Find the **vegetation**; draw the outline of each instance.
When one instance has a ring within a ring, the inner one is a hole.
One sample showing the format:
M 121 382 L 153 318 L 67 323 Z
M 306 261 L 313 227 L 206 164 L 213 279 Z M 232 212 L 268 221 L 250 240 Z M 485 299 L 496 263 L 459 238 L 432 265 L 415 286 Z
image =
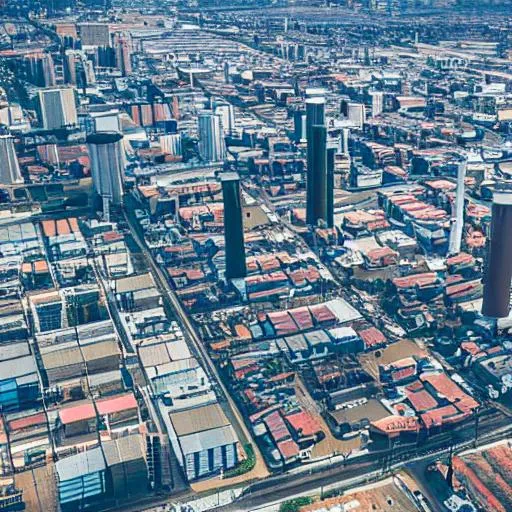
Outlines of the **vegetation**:
M 246 458 L 242 461 L 234 468 L 224 472 L 224 478 L 230 478 L 244 474 L 250 472 L 254 467 L 256 463 L 256 458 L 254 450 L 253 445 L 249 443 L 244 445 L 244 450 L 246 454 Z
M 301 507 L 311 504 L 313 501 L 313 499 L 309 497 L 300 497 L 298 498 L 292 499 L 284 502 L 280 505 L 279 512 L 298 512 Z

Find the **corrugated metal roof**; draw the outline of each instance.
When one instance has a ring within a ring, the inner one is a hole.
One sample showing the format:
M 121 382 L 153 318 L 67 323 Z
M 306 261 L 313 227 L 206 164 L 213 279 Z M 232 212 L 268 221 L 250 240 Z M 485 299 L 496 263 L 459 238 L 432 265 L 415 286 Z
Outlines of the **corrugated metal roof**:
M 206 431 L 210 431 L 217 428 L 231 425 L 219 404 L 218 403 L 200 407 L 191 410 L 172 413 L 169 416 L 176 434 L 180 437 L 195 433 Z
M 60 460 L 56 462 L 56 470 L 60 482 L 71 480 L 82 477 L 82 476 L 99 472 L 106 469 L 105 463 L 102 451 L 100 447 L 97 447 L 82 453 L 77 454 Z
M 207 431 L 194 433 L 192 434 L 180 437 L 179 442 L 184 455 L 208 450 L 213 448 L 231 444 L 238 442 L 236 435 L 231 425 L 212 429 Z
M 103 442 L 103 449 L 107 466 L 111 466 L 125 462 L 144 458 L 142 446 L 142 436 L 139 434 L 135 434 Z
M 122 278 L 115 281 L 115 289 L 116 293 L 125 293 L 155 287 L 155 283 L 153 277 L 151 273 L 144 274 Z

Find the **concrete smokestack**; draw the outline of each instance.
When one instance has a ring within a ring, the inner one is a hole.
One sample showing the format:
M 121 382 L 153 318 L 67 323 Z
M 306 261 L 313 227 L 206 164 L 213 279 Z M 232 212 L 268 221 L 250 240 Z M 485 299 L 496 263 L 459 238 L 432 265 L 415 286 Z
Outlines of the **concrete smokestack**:
M 501 318 L 509 316 L 510 304 L 510 291 L 512 276 L 512 190 L 496 190 L 493 198 L 491 232 L 487 262 L 487 267 L 484 280 L 482 314 L 490 317 Z
M 328 193 L 327 180 L 327 152 L 326 148 L 327 134 L 326 126 L 320 125 L 314 125 L 310 131 L 311 137 L 308 138 L 308 153 L 311 152 L 311 159 L 308 159 L 308 164 L 307 183 L 307 222 L 309 225 L 316 226 L 319 220 L 327 221 L 328 214 L 327 213 Z
M 238 278 L 242 278 L 246 276 L 246 259 L 244 241 L 242 210 L 240 188 L 240 179 L 238 174 L 234 172 L 229 172 L 221 174 L 224 208 L 225 255 L 225 261 L 226 265 L 225 276 L 227 279 Z

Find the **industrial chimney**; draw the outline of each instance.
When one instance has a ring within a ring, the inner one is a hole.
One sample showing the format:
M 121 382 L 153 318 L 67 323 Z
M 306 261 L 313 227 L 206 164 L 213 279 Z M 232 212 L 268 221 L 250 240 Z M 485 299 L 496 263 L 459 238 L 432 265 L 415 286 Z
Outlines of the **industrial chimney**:
M 512 276 L 512 189 L 506 190 L 495 190 L 493 200 L 491 230 L 486 270 L 484 278 L 484 285 L 482 314 L 490 317 L 501 318 L 509 316 L 510 304 L 510 291 Z
M 234 172 L 228 172 L 221 175 L 224 209 L 225 254 L 225 264 L 226 262 L 225 276 L 227 279 L 242 278 L 246 276 L 246 260 L 244 240 L 242 210 L 240 190 L 240 179 L 238 174 Z

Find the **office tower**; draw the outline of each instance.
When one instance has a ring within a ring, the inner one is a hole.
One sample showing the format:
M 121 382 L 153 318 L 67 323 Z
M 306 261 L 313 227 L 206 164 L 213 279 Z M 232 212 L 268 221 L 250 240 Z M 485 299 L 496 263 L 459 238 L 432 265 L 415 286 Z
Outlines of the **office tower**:
M 82 23 L 78 25 L 82 46 L 91 46 L 95 47 L 106 46 L 110 46 L 110 38 L 109 25 L 106 23 Z
M 63 59 L 63 67 L 64 83 L 71 85 L 77 85 L 77 62 L 79 58 L 79 52 L 75 50 L 70 49 L 65 52 Z
M 224 161 L 226 153 L 224 137 L 221 121 L 221 117 L 210 111 L 205 111 L 199 114 L 198 119 L 199 151 L 203 160 L 210 162 Z
M 344 156 L 349 157 L 349 143 L 350 129 L 348 128 L 342 128 L 342 130 L 340 140 L 340 151 Z
M 370 93 L 372 100 L 372 117 L 376 117 L 380 116 L 383 112 L 384 108 L 384 95 L 382 91 L 373 91 Z
M 123 138 L 121 134 L 113 132 L 104 132 L 89 135 L 86 140 L 88 148 L 92 178 L 94 187 L 97 193 L 101 196 L 103 204 L 103 212 L 104 218 L 108 221 L 110 218 L 110 204 L 118 205 L 122 204 L 123 193 L 124 169 L 124 158 L 121 140 Z
M 55 67 L 53 59 L 51 54 L 43 53 L 38 53 L 26 56 L 24 60 L 26 73 L 28 81 L 39 87 L 52 87 L 56 85 Z
M 96 66 L 100 68 L 116 68 L 116 57 L 115 50 L 108 46 L 101 46 L 96 48 L 95 54 L 96 60 Z
M 294 139 L 296 143 L 298 143 L 306 140 L 306 115 L 304 111 L 299 109 L 294 111 L 293 115 L 294 125 Z
M 331 141 L 327 146 L 327 183 L 326 216 L 325 220 L 328 228 L 332 228 L 334 225 L 334 182 L 335 160 L 337 152 L 337 145 L 335 141 Z
M 215 107 L 215 114 L 221 116 L 222 127 L 223 133 L 230 135 L 235 131 L 235 113 L 233 105 L 229 104 L 223 104 Z
M 54 88 L 39 91 L 38 94 L 40 114 L 40 119 L 44 129 L 51 130 L 77 126 L 78 122 L 75 101 L 75 93 L 73 88 Z
M 159 137 L 159 142 L 163 153 L 175 156 L 182 156 L 182 143 L 181 134 L 170 134 L 168 135 L 164 135 Z
M 326 131 L 319 129 L 325 124 L 325 99 L 322 97 L 313 97 L 306 100 L 306 127 L 307 149 L 307 178 L 306 182 L 307 192 L 307 201 L 306 220 L 307 224 L 316 226 L 319 219 L 325 219 L 325 205 L 326 191 L 323 193 L 326 183 Z M 321 191 L 321 196 L 317 194 Z
M 353 103 L 349 102 L 347 106 L 347 116 L 349 120 L 353 123 L 360 129 L 362 129 L 366 119 L 365 104 Z
M 238 174 L 233 172 L 221 174 L 224 209 L 225 256 L 226 269 L 225 270 L 225 276 L 227 279 L 242 278 L 246 276 L 246 261 L 243 226 L 242 209 L 240 189 L 240 180 Z
M 493 198 L 490 240 L 488 244 L 488 253 L 484 284 L 482 314 L 486 316 L 498 318 L 508 317 L 510 308 L 510 288 L 512 277 L 512 234 L 512 189 L 506 190 L 495 190 Z
M 123 77 L 129 76 L 132 72 L 131 54 L 132 56 L 132 41 L 129 33 L 122 32 L 114 34 L 113 43 L 116 59 L 116 66 L 120 71 Z
M 229 62 L 226 60 L 224 63 L 223 67 L 224 75 L 224 80 L 226 84 L 229 84 L 230 82 L 230 75 L 229 70 L 230 70 L 229 66 Z
M 464 223 L 464 205 L 465 185 L 464 181 L 466 174 L 466 161 L 459 163 L 457 174 L 457 185 L 454 203 L 452 210 L 452 220 L 449 243 L 449 254 L 457 254 L 460 252 Z
M 10 135 L 0 135 L 0 185 L 10 185 L 18 183 L 23 183 L 23 178 L 22 178 L 19 164 L 14 145 L 14 138 Z

